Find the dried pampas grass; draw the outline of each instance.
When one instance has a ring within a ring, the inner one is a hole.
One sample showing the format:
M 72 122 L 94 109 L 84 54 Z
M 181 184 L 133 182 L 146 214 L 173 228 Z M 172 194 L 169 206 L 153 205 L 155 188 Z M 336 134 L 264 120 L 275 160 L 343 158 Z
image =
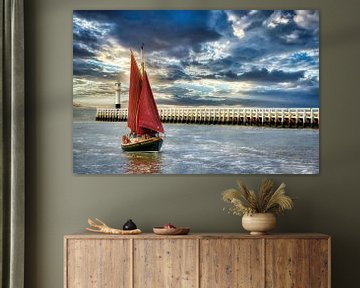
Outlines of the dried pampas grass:
M 266 213 L 283 214 L 287 210 L 293 209 L 294 205 L 294 199 L 287 195 L 285 195 L 285 190 L 286 186 L 285 183 L 281 183 L 279 187 L 275 190 L 273 189 L 274 185 L 273 181 L 269 179 L 264 179 L 260 185 L 258 194 L 247 188 L 244 182 L 238 180 L 238 189 L 233 188 L 225 190 L 222 194 L 222 199 L 231 205 L 229 209 L 229 213 L 240 216 L 243 215 L 249 215 L 257 213 Z

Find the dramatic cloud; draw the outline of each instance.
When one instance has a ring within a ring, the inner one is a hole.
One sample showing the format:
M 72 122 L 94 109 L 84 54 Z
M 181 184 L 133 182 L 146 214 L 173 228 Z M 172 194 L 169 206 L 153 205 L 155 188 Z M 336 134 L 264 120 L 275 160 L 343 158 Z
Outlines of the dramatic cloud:
M 90 48 L 86 46 L 81 44 L 82 43 L 74 43 L 73 48 L 73 56 L 75 59 L 78 58 L 85 58 L 94 57 L 97 55 L 89 49 Z
M 277 70 L 269 71 L 265 68 L 263 68 L 259 70 L 255 69 L 248 72 L 246 72 L 239 76 L 234 79 L 236 79 L 245 81 L 262 82 L 278 82 L 276 83 L 293 82 L 299 80 L 299 79 L 304 77 L 304 71 L 292 72 L 285 72 L 281 70 Z
M 305 29 L 309 30 L 318 31 L 319 27 L 319 15 L 318 11 L 310 10 L 296 10 L 295 13 L 294 20 L 297 24 L 299 26 Z
M 141 44 L 145 43 L 144 58 L 156 100 L 161 105 L 233 105 L 265 107 L 317 107 L 319 102 L 319 12 L 314 10 L 276 10 L 206 11 L 202 10 L 190 11 L 112 11 L 80 10 L 73 13 L 73 67 L 74 103 L 86 105 L 111 105 L 113 101 L 114 83 L 118 78 L 122 84 L 122 103 L 127 104 L 129 74 L 129 49 L 133 49 L 138 59 Z

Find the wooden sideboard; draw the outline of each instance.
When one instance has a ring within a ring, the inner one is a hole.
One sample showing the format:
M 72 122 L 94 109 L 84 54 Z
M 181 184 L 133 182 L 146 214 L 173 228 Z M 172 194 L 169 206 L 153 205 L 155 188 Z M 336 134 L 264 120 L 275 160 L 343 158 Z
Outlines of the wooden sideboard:
M 245 234 L 191 234 L 183 236 L 160 236 L 153 234 L 144 234 L 133 236 L 121 236 L 90 234 L 65 235 L 64 242 L 64 288 L 71 288 L 171 288 L 175 287 L 188 288 L 234 288 L 238 287 L 245 288 L 323 288 L 331 286 L 330 237 L 322 234 L 274 234 L 262 236 L 252 236 Z

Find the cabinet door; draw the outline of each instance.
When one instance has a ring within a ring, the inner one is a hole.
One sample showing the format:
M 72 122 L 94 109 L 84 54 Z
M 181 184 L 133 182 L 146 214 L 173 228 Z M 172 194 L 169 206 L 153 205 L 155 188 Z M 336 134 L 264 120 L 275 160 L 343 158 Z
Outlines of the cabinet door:
M 134 288 L 165 288 L 184 287 L 188 288 L 197 287 L 197 277 L 198 273 L 197 264 L 197 245 L 198 241 L 193 239 L 140 239 L 134 241 Z
M 266 287 L 269 288 L 273 287 L 276 288 L 286 288 L 290 287 L 294 288 L 298 287 L 299 288 L 309 287 L 309 272 L 310 268 L 309 255 L 309 240 L 305 239 L 266 239 Z
M 326 239 L 311 239 L 310 242 L 310 288 L 325 288 L 330 287 L 330 281 L 331 283 L 330 276 L 331 266 L 330 259 L 330 240 Z
M 263 242 L 259 239 L 204 239 L 200 241 L 200 287 L 206 288 L 210 287 L 215 288 L 234 288 L 238 287 L 245 288 L 258 288 L 263 287 L 264 283 Z
M 88 239 L 68 239 L 66 252 L 67 254 L 67 268 L 65 278 L 65 287 L 70 288 L 127 288 L 131 287 L 131 251 L 130 240 Z

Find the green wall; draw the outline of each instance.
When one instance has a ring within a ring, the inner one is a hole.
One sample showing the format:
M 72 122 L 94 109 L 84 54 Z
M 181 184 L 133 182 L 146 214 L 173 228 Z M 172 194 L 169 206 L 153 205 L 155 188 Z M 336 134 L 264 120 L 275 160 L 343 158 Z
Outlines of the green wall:
M 359 180 L 360 174 L 360 139 L 357 125 L 360 103 L 358 90 L 360 59 L 360 36 L 359 1 L 311 0 L 252 1 L 216 0 L 181 1 L 139 0 L 133 2 L 121 0 L 98 1 L 92 0 L 29 0 L 25 2 L 26 60 L 26 282 L 26 287 L 41 288 L 63 288 L 63 235 L 82 231 L 87 225 L 87 216 L 97 217 L 114 226 L 120 226 L 130 217 L 145 231 L 150 231 L 152 226 L 168 222 L 178 225 L 190 225 L 195 232 L 240 232 L 240 218 L 223 213 L 220 192 L 234 185 L 236 179 L 241 178 L 251 186 L 256 186 L 263 176 L 124 176 L 75 176 L 72 172 L 72 9 L 272 9 L 320 9 L 321 23 L 321 67 L 320 72 L 321 84 L 321 152 L 320 175 L 308 176 L 279 175 L 272 178 L 279 184 L 281 180 L 287 183 L 289 193 L 298 197 L 295 210 L 279 220 L 278 232 L 318 232 L 330 234 L 333 238 L 333 287 L 358 287 L 360 248 L 359 210 L 360 196 Z

